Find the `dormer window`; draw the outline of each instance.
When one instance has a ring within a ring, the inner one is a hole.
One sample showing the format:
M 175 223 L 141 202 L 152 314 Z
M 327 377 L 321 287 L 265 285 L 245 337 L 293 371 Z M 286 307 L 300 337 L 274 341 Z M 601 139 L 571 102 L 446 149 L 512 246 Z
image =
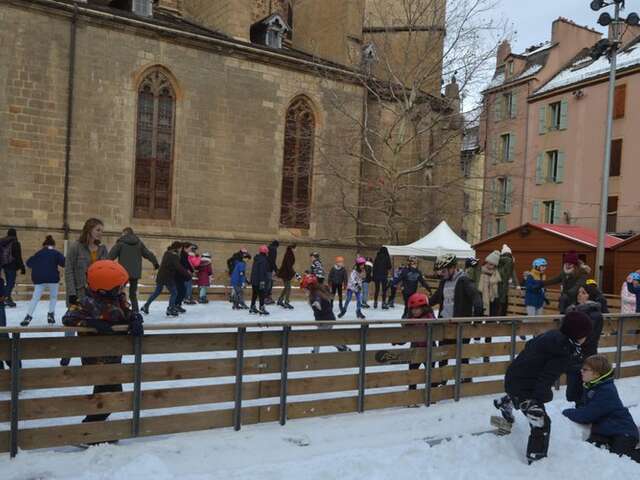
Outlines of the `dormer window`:
M 268 47 L 280 49 L 282 46 L 284 38 L 291 29 L 279 14 L 273 14 L 257 22 L 252 26 L 250 31 L 251 41 L 254 43 L 264 45 Z

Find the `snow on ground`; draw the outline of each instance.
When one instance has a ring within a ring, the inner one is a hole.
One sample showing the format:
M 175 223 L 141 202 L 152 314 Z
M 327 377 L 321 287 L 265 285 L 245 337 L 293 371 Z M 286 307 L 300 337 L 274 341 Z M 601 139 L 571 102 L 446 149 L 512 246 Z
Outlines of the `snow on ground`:
M 563 418 L 560 411 L 568 405 L 561 390 L 548 408 L 553 422 L 550 458 L 528 467 L 523 458 L 529 428 L 521 415 L 511 436 L 501 438 L 490 435 L 471 437 L 470 433 L 489 429 L 488 418 L 494 411 L 490 397 L 465 398 L 459 402 L 445 401 L 428 408 L 401 408 L 289 421 L 284 428 L 274 423 L 246 426 L 239 432 L 228 429 L 120 441 L 119 445 L 93 447 L 84 452 L 71 447 L 22 452 L 12 461 L 7 454 L 0 455 L 0 470 L 4 480 L 42 479 L 91 480 L 147 479 L 160 480 L 253 479 L 391 479 L 510 479 L 546 478 L 567 480 L 591 478 L 596 471 L 598 478 L 636 478 L 640 471 L 640 465 L 596 449 L 583 442 L 587 431 Z M 245 312 L 233 312 L 227 302 L 213 302 L 205 306 L 192 306 L 180 320 L 188 323 L 256 319 Z M 304 302 L 296 302 L 294 311 L 284 311 L 274 306 L 269 320 L 308 320 L 312 314 Z M 626 405 L 640 402 L 640 378 L 617 382 Z M 90 392 L 90 387 L 72 389 L 23 392 L 24 396 L 64 395 Z M 153 304 L 147 323 L 177 322 L 164 316 L 166 303 Z M 24 315 L 26 304 L 21 302 L 18 308 L 7 310 L 9 326 L 16 326 Z M 401 308 L 388 311 L 366 311 L 369 318 L 399 318 Z M 36 313 L 34 325 L 45 323 L 46 308 L 43 301 Z M 455 437 L 432 448 L 423 439 L 432 437 Z M 56 361 L 25 361 L 25 366 L 55 366 Z M 231 380 L 223 378 L 184 382 L 179 385 L 211 383 Z M 181 407 L 180 412 L 211 409 L 211 405 L 196 407 Z M 177 382 L 154 382 L 152 388 L 175 386 Z M 204 354 L 186 354 L 169 358 L 202 358 Z M 154 410 L 153 414 L 173 413 L 176 409 Z M 206 358 L 217 358 L 230 352 L 214 352 Z M 636 419 L 640 418 L 640 406 L 631 409 Z M 62 420 L 67 423 L 78 423 L 79 417 Z M 308 353 L 308 349 L 293 349 L 292 353 Z M 127 414 L 113 414 L 112 418 L 127 418 Z M 22 422 L 22 426 L 35 426 L 36 422 Z M 65 308 L 61 304 L 57 312 L 59 318 Z M 297 374 L 327 374 L 320 372 L 298 372 Z M 347 319 L 354 318 L 353 305 Z M 323 347 L 323 351 L 333 351 L 331 347 Z

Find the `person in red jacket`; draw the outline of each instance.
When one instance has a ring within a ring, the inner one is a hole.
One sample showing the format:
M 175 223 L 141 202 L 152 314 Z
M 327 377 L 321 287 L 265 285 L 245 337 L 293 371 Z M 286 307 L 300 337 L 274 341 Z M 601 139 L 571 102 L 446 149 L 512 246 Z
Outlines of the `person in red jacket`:
M 427 295 L 423 293 L 415 293 L 410 296 L 407 303 L 409 320 L 422 319 L 428 320 L 431 319 L 435 319 L 434 312 L 429 304 L 429 300 Z M 411 348 L 425 348 L 427 345 L 426 341 L 415 341 L 410 343 Z M 420 329 L 422 332 L 427 322 L 419 324 L 404 325 L 408 328 Z M 409 363 L 409 370 L 419 369 L 424 362 L 420 363 Z M 408 386 L 410 390 L 416 390 L 416 384 Z M 432 384 L 433 387 L 440 385 L 438 384 Z M 435 366 L 435 361 L 431 366 Z

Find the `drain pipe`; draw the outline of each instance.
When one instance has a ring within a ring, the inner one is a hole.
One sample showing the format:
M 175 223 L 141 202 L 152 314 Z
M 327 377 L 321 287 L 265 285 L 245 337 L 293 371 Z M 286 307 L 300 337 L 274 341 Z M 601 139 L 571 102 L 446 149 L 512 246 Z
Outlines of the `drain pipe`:
M 75 74 L 76 52 L 76 38 L 77 28 L 78 6 L 74 1 L 74 9 L 71 21 L 70 32 L 69 61 L 68 72 L 68 98 L 67 121 L 65 155 L 64 180 L 63 214 L 64 250 L 66 256 L 70 229 L 68 220 L 69 200 L 70 166 L 73 123 L 74 91 Z

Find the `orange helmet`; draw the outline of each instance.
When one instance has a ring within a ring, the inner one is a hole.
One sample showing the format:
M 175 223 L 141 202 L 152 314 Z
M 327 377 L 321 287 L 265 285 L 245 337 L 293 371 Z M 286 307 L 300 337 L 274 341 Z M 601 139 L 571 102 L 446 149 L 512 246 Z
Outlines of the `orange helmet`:
M 112 260 L 98 260 L 89 267 L 87 274 L 87 281 L 89 289 L 95 292 L 101 292 L 99 291 L 109 292 L 117 288 L 124 286 L 129 280 L 129 275 L 123 266 Z
M 316 275 L 312 274 L 308 274 L 304 275 L 301 281 L 300 285 L 302 289 L 308 289 L 312 286 L 316 286 L 318 284 L 318 280 Z
M 409 297 L 408 302 L 408 307 L 411 309 L 418 308 L 426 306 L 429 306 L 429 300 L 427 295 L 422 293 L 415 293 Z
M 340 256 L 337 256 L 335 259 L 336 263 L 344 263 L 344 257 Z

